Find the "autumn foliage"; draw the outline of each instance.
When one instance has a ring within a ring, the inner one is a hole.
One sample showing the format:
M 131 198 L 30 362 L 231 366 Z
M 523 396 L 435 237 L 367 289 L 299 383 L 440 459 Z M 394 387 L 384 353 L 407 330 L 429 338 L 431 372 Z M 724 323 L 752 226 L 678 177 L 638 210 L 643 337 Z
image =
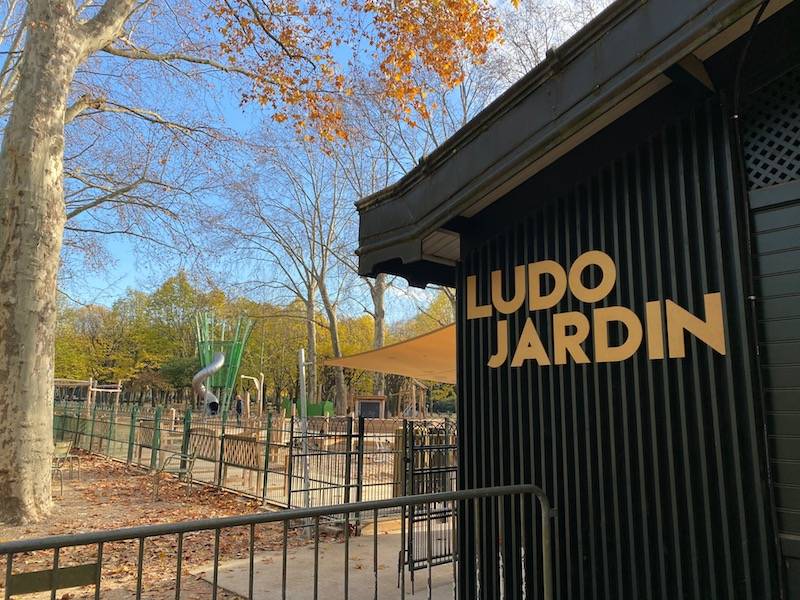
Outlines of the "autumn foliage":
M 397 117 L 411 121 L 413 114 L 427 115 L 426 97 L 432 85 L 452 87 L 461 82 L 466 65 L 480 61 L 500 32 L 490 2 L 485 0 L 230 0 L 213 0 L 209 16 L 221 35 L 221 49 L 230 64 L 249 73 L 253 86 L 245 95 L 245 101 L 255 101 L 273 108 L 273 118 L 278 121 L 291 120 L 304 136 L 315 132 L 326 140 L 348 137 L 343 118 L 345 99 L 354 94 L 377 92 L 395 107 Z M 369 92 L 357 85 L 356 72 L 363 73 L 365 64 L 372 85 Z

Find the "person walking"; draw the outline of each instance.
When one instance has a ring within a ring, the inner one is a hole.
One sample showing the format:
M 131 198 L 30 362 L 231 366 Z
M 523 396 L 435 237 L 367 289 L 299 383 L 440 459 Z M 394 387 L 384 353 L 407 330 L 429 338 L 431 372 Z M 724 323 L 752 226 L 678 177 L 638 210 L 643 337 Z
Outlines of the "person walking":
M 235 398 L 235 407 L 237 422 L 237 424 L 240 424 L 243 411 L 243 400 L 240 394 L 237 394 Z

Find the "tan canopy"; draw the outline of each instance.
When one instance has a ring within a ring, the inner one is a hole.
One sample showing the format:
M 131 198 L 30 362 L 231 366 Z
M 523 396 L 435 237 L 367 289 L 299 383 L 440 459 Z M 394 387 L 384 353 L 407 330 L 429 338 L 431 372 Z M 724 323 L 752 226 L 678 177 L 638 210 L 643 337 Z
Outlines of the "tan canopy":
M 380 349 L 365 352 L 342 358 L 324 360 L 325 364 L 369 371 L 407 376 L 415 378 L 453 384 L 456 380 L 456 332 L 454 324 L 405 341 L 386 346 Z

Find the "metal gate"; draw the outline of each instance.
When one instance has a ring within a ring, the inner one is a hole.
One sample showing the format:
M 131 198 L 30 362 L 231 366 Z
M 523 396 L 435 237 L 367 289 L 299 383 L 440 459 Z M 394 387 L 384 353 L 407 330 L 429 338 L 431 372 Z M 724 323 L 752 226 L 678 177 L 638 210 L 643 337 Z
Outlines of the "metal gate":
M 456 424 L 448 419 L 438 423 L 407 421 L 405 434 L 406 448 L 405 493 L 411 495 L 455 491 L 457 478 L 456 448 Z M 455 537 L 455 524 L 456 504 L 451 502 L 439 502 L 406 507 L 403 515 L 404 529 L 402 537 L 403 545 L 399 562 L 400 572 L 407 567 L 410 572 L 413 593 L 415 571 L 453 562 L 456 550 Z

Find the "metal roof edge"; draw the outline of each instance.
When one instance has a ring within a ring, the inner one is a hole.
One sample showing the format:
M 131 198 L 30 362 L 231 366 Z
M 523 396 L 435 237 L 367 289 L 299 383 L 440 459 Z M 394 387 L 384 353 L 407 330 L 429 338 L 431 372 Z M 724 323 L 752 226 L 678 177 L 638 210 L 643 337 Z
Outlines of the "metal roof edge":
M 518 104 L 524 98 L 540 87 L 543 82 L 555 75 L 591 45 L 611 27 L 648 0 L 618 0 L 606 8 L 559 46 L 547 51 L 546 58 L 501 94 L 428 155 L 420 159 L 419 163 L 396 182 L 376 192 L 358 200 L 355 204 L 359 211 L 391 198 L 412 187 L 440 164 L 445 161 L 462 146 L 468 143 L 496 118 Z
M 408 253 L 410 246 L 418 244 L 422 237 L 471 205 L 501 188 L 505 181 L 523 175 L 525 167 L 536 164 L 543 156 L 578 134 L 595 120 L 614 109 L 625 108 L 612 119 L 619 118 L 634 106 L 624 107 L 633 90 L 645 89 L 658 82 L 664 69 L 705 44 L 755 9 L 761 0 L 719 0 L 693 3 L 685 16 L 676 17 L 675 28 L 666 29 L 652 39 L 640 40 L 641 51 L 632 50 L 624 64 L 594 84 L 587 82 L 584 89 L 575 95 L 580 99 L 549 118 L 520 143 L 509 147 L 493 159 L 487 159 L 478 173 L 474 168 L 465 170 L 475 175 L 442 194 L 430 188 L 438 169 L 453 168 L 448 162 L 462 150 L 469 154 L 475 147 L 469 145 L 492 126 L 500 127 L 515 107 L 524 102 L 528 106 L 554 86 L 562 84 L 558 77 L 567 78 L 570 65 L 590 49 L 599 37 L 605 37 L 626 19 L 638 17 L 637 11 L 649 8 L 640 18 L 645 21 L 658 12 L 659 0 L 619 0 L 564 44 L 558 53 L 539 65 L 443 144 L 424 162 L 395 184 L 361 200 L 357 205 L 361 216 L 359 268 L 362 275 L 374 275 L 392 255 L 392 248 L 403 247 L 406 251 L 392 256 L 405 265 L 424 259 L 421 255 Z M 401 210 L 406 217 L 399 219 L 383 210 L 383 205 L 391 212 Z M 369 231 L 376 221 L 381 222 L 380 231 Z M 424 202 L 409 200 L 424 195 Z

